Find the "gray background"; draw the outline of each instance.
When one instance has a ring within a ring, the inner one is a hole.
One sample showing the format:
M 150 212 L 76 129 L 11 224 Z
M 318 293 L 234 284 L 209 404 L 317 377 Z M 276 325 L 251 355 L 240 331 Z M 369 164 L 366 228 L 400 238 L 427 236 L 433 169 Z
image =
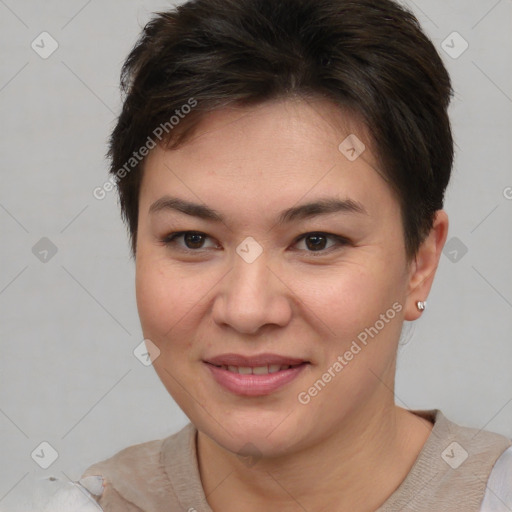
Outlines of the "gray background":
M 92 0 L 54 1 L 0 0 L 0 112 L 2 132 L 0 143 L 0 313 L 1 347 L 0 370 L 0 510 L 19 510 L 35 482 L 52 475 L 62 479 L 78 479 L 85 467 L 131 444 L 171 435 L 188 421 L 164 389 L 151 367 L 144 366 L 132 353 L 142 338 L 134 296 L 134 270 L 125 229 L 120 219 L 115 191 L 99 202 L 91 193 L 107 179 L 106 141 L 120 107 L 118 80 L 120 66 L 152 11 L 168 8 L 172 3 L 160 1 Z M 451 220 L 448 251 L 442 257 L 425 316 L 409 327 L 399 354 L 396 393 L 396 404 L 413 409 L 439 408 L 455 422 L 512 436 L 512 153 L 512 58 L 512 0 L 407 1 L 439 50 L 451 74 L 456 92 L 451 111 L 457 155 L 445 207 Z M 51 444 L 60 456 L 45 471 L 30 456 L 43 440 Z M 50 33 L 60 47 L 45 60 L 30 46 L 44 30 Z M 442 49 L 443 40 L 457 53 L 462 47 L 455 30 L 469 43 L 469 48 L 455 59 Z M 42 237 L 47 237 L 58 250 L 44 258 Z

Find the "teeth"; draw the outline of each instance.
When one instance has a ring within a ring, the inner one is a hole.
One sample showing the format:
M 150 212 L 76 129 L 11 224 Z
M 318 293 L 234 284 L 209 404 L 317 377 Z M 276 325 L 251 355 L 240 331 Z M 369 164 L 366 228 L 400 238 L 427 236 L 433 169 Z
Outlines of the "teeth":
M 292 366 L 288 365 L 283 365 L 273 364 L 271 365 L 255 367 L 240 367 L 229 365 L 222 365 L 221 369 L 229 371 L 233 373 L 263 375 L 289 369 Z

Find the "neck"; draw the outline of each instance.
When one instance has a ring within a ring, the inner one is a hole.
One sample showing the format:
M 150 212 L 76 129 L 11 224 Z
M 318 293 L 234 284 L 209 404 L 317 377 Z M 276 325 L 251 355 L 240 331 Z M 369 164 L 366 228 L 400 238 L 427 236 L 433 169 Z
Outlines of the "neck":
M 255 465 L 248 467 L 235 455 L 225 450 L 202 433 L 198 431 L 198 453 L 200 474 L 206 497 L 213 511 L 233 512 L 241 510 L 252 512 L 264 510 L 285 512 L 303 509 L 312 511 L 325 510 L 360 512 L 371 512 L 381 506 L 406 477 L 431 431 L 431 423 L 392 403 L 375 408 L 372 403 L 351 414 L 350 420 L 336 427 L 322 442 L 284 457 L 259 459 Z

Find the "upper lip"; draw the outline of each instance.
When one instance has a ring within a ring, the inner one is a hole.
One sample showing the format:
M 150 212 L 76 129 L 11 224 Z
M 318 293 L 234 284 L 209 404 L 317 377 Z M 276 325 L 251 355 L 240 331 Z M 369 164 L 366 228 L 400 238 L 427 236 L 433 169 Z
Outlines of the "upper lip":
M 256 367 L 271 365 L 288 365 L 292 366 L 307 362 L 306 360 L 292 357 L 269 353 L 265 353 L 251 356 L 246 356 L 233 353 L 228 353 L 226 354 L 222 354 L 203 360 L 206 362 L 218 366 Z

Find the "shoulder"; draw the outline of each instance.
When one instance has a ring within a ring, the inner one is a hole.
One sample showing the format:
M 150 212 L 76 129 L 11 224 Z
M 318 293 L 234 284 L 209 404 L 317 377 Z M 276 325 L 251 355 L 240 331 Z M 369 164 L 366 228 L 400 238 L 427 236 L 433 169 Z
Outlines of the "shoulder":
M 123 475 L 130 476 L 142 474 L 159 465 L 160 452 L 164 439 L 145 442 L 127 447 L 119 451 L 110 457 L 93 464 L 85 471 L 84 476 L 109 474 L 113 472 L 119 476 Z
M 187 448 L 196 430 L 190 422 L 183 429 L 167 438 L 149 441 L 124 448 L 110 457 L 89 466 L 82 475 L 82 479 L 95 476 L 102 478 L 102 489 L 95 499 L 104 510 L 113 511 L 148 512 L 169 509 L 169 504 L 178 503 L 169 473 L 166 458 Z
M 512 446 L 512 440 L 501 434 L 491 431 L 467 426 L 454 422 L 444 415 L 442 411 L 438 409 L 424 411 L 417 411 L 424 417 L 429 417 L 434 423 L 434 428 L 435 438 L 443 443 L 450 442 L 455 446 L 445 445 L 451 449 L 459 449 L 463 455 L 471 455 L 475 456 L 487 454 L 493 464 L 502 453 L 508 448 Z
M 479 504 L 479 512 L 510 512 L 512 508 L 512 439 L 492 431 L 459 425 L 442 416 L 439 432 L 444 439 L 443 450 L 441 456 L 451 469 L 449 482 L 452 487 L 460 487 L 461 495 L 457 497 L 463 501 L 462 492 L 466 492 L 469 486 Z
M 486 490 L 483 482 L 487 481 L 493 467 L 498 459 L 506 450 L 512 446 L 512 440 L 501 434 L 491 431 L 462 425 L 448 419 L 441 411 L 437 410 L 436 435 L 436 448 L 441 451 L 441 459 L 452 469 L 458 469 L 453 474 L 454 479 L 460 478 L 461 482 L 468 478 L 478 476 L 482 482 L 483 490 Z
M 511 447 L 512 441 L 501 434 L 456 423 L 445 416 L 440 409 L 418 410 L 412 412 L 430 420 L 433 424 L 433 428 L 416 461 L 402 484 L 383 507 L 382 512 L 401 510 L 405 505 L 412 510 L 479 510 L 488 487 L 487 484 L 494 466 L 505 451 Z M 493 508 L 484 512 L 495 512 Z M 423 492 L 428 489 L 428 496 Z

